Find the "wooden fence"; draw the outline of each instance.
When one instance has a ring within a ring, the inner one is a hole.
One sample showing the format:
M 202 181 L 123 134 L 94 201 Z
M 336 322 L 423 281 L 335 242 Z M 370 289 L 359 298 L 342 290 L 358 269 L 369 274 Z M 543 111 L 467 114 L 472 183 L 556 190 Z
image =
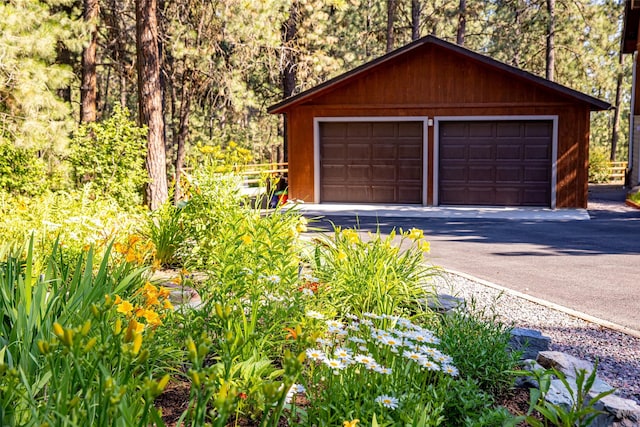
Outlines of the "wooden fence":
M 618 162 L 609 162 L 609 183 L 619 183 L 624 184 L 627 167 L 627 162 L 622 161 Z
M 260 164 L 252 164 L 237 166 L 234 167 L 234 172 L 245 178 L 244 182 L 248 185 L 251 185 L 264 182 L 270 178 L 286 178 L 288 171 L 288 163 L 264 163 Z

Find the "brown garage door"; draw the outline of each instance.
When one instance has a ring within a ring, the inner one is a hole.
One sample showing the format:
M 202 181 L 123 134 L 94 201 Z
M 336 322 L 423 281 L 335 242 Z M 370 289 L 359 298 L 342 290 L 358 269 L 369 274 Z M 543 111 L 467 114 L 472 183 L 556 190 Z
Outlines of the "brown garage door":
M 377 203 L 395 203 L 416 204 L 422 202 L 422 186 L 423 126 L 422 122 L 321 122 L 319 127 L 320 135 L 320 202 Z
M 484 121 L 457 122 L 441 122 L 439 126 L 439 143 L 438 196 L 439 204 L 444 205 L 535 206 L 549 207 L 551 203 L 552 125 L 550 121 Z

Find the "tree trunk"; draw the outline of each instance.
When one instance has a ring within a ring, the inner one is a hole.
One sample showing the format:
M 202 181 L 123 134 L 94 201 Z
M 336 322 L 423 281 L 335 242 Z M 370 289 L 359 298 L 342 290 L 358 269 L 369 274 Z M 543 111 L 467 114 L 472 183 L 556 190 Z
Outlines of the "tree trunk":
M 157 7 L 156 0 L 136 0 L 136 35 L 138 82 L 139 116 L 140 124 L 148 126 L 146 167 L 149 175 L 149 180 L 146 190 L 146 201 L 151 210 L 155 210 L 163 204 L 168 198 L 168 189 L 166 171 L 166 154 L 164 136 L 164 121 L 162 107 L 162 90 L 160 80 L 160 71 L 158 43 L 158 26 L 156 13 Z
M 417 40 L 420 36 L 420 14 L 421 10 L 420 5 L 420 0 L 411 0 L 411 14 L 412 36 L 412 40 Z
M 547 28 L 546 49 L 546 73 L 545 77 L 549 80 L 554 81 L 555 56 L 555 45 L 554 47 L 555 39 L 555 0 L 547 0 L 548 24 Z
M 393 50 L 395 42 L 395 33 L 394 29 L 396 16 L 397 6 L 397 0 L 387 0 L 387 19 L 386 42 L 386 52 L 389 52 Z
M 621 52 L 619 53 L 618 66 L 619 66 L 617 75 L 615 101 L 614 105 L 611 141 L 610 161 L 616 161 L 616 154 L 619 137 L 620 114 L 621 100 L 621 90 L 623 79 L 623 56 Z
M 297 82 L 297 74 L 298 60 L 297 47 L 295 46 L 298 36 L 298 28 L 300 16 L 298 0 L 294 0 L 291 4 L 288 18 L 283 24 L 281 28 L 283 47 L 283 65 L 281 73 L 281 77 L 283 93 L 283 100 L 294 94 Z M 283 158 L 284 162 L 288 162 L 288 141 L 287 122 L 285 117 L 282 129 L 283 143 Z
M 466 33 L 466 12 L 467 14 L 466 0 L 459 0 L 459 15 L 457 31 L 456 38 L 456 43 L 461 46 L 464 46 L 464 42 Z
M 186 142 L 189 131 L 189 122 L 191 99 L 191 79 L 188 72 L 185 72 L 182 86 L 178 130 L 176 137 L 175 146 L 177 147 L 177 151 L 175 163 L 175 186 L 174 199 L 177 204 L 182 199 L 181 183 L 180 179 L 183 172 L 184 164 L 186 153 Z
M 81 123 L 86 123 L 95 122 L 97 117 L 97 77 L 96 62 L 97 40 L 98 33 L 97 30 L 97 22 L 99 11 L 99 0 L 84 0 L 84 6 L 83 19 L 91 28 L 89 45 L 83 50 L 82 57 L 82 75 L 80 119 Z

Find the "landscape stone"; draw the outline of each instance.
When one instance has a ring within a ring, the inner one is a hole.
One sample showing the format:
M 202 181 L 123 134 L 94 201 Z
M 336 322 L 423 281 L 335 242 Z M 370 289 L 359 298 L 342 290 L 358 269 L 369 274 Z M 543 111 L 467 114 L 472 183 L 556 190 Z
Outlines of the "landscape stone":
M 176 311 L 182 308 L 186 308 L 199 309 L 203 304 L 200 296 L 196 290 L 190 287 L 181 285 L 171 282 L 164 282 L 161 286 L 170 290 L 169 300 L 174 306 Z
M 623 398 L 614 394 L 610 394 L 597 401 L 594 408 L 605 413 L 597 416 L 588 427 L 640 427 L 640 406 L 632 400 Z M 591 363 L 561 352 L 545 351 L 539 353 L 537 361 L 541 364 L 537 367 L 554 368 L 565 374 L 566 383 L 573 391 L 573 396 L 577 396 L 576 370 L 584 369 L 588 375 L 594 368 Z M 548 402 L 569 409 L 573 404 L 573 398 L 564 382 L 559 379 L 552 379 L 549 389 L 544 399 Z M 598 394 L 613 389 L 610 385 L 596 376 L 594 383 L 589 392 L 589 398 L 592 398 Z M 526 361 L 523 369 L 536 369 L 536 365 L 530 361 Z
M 594 368 L 592 363 L 561 352 L 555 351 L 543 351 L 538 354 L 537 359 L 539 364 L 548 369 L 555 368 L 559 371 L 565 374 L 566 377 L 572 378 L 576 378 L 576 371 L 585 370 L 587 376 L 590 375 Z
M 524 359 L 536 359 L 540 351 L 548 351 L 551 341 L 550 337 L 545 336 L 539 331 L 531 329 L 521 328 L 513 328 L 511 332 L 511 337 L 509 343 L 509 348 L 513 351 L 523 351 L 521 358 Z
M 432 310 L 439 313 L 448 313 L 459 308 L 463 306 L 465 302 L 463 298 L 456 297 L 446 294 L 437 294 L 435 299 L 427 299 L 427 306 Z
M 519 388 L 539 388 L 539 384 L 535 377 L 529 375 L 525 375 L 516 378 L 515 386 Z M 535 360 L 531 359 L 527 359 L 522 361 L 522 370 L 525 370 L 531 372 L 538 370 L 544 370 L 544 368 L 538 364 Z

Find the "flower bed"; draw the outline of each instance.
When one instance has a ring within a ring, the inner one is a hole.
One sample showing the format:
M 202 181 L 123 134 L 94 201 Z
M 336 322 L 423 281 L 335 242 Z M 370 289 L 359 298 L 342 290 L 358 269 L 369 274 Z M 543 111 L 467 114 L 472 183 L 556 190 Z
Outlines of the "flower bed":
M 165 207 L 138 226 L 109 233 L 115 239 L 96 248 L 76 242 L 17 245 L 13 242 L 0 251 L 0 295 L 4 316 L 0 328 L 0 425 L 218 425 L 416 425 L 500 425 L 514 416 L 495 403 L 509 390 L 519 355 L 506 352 L 509 328 L 470 311 L 441 317 L 417 302 L 432 295 L 430 279 L 440 271 L 423 261 L 429 246 L 420 229 L 400 230 L 386 237 L 376 233 L 363 235 L 356 229 L 335 229 L 334 233 L 309 240 L 299 237 L 312 226 L 293 209 L 275 210 L 266 215 L 244 203 L 221 182 L 191 189 L 192 199 L 179 207 Z M 171 304 L 169 296 L 181 287 L 197 290 L 202 302 L 195 308 Z M 168 264 L 178 272 L 170 288 L 149 281 L 153 270 Z

